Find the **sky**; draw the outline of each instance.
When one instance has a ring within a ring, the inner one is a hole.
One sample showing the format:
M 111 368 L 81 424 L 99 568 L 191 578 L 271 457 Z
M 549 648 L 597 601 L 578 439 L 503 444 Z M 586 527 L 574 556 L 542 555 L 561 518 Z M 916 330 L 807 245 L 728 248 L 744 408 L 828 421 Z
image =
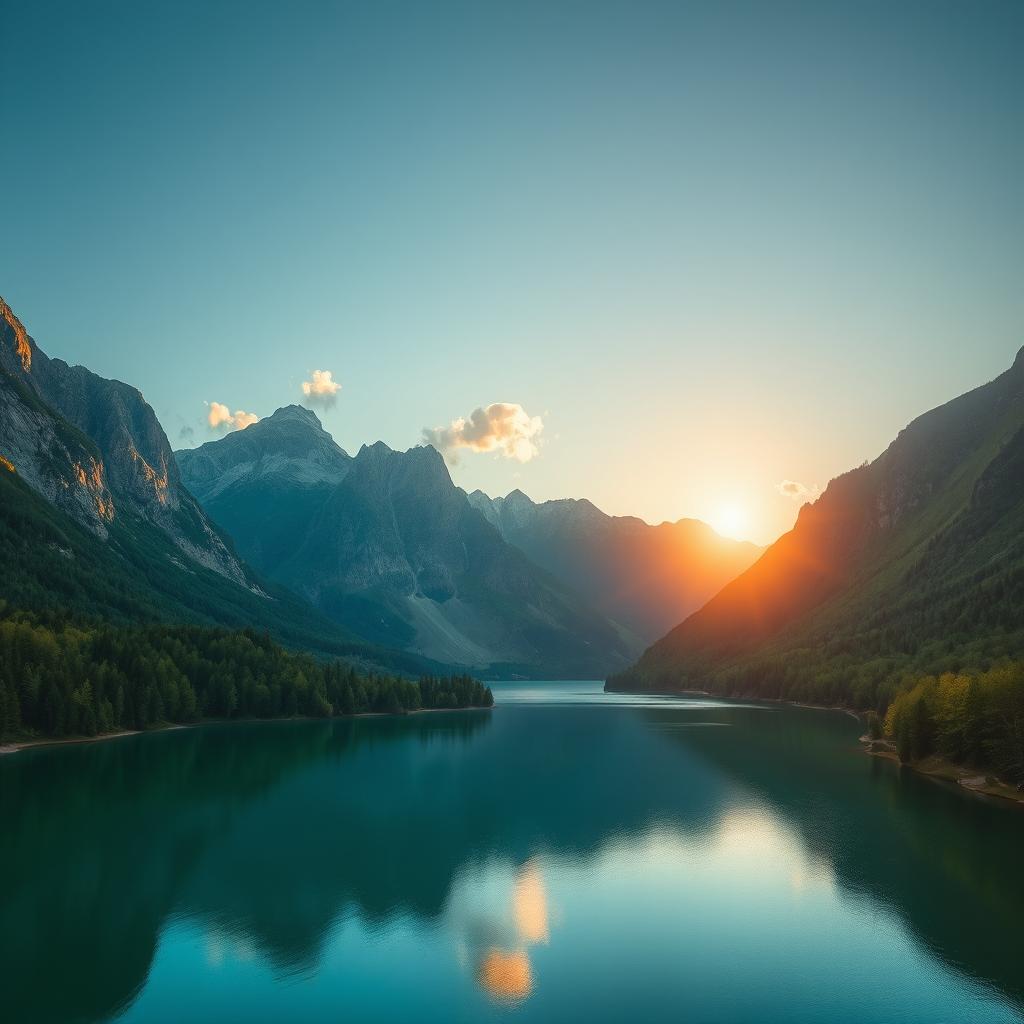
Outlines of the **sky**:
M 262 3 L 0 3 L 3 30 L 0 290 L 45 352 L 139 386 L 177 447 L 197 444 L 286 404 L 308 402 L 347 451 L 380 439 L 401 450 L 429 439 L 446 448 L 456 484 L 501 495 L 518 486 L 537 500 L 587 496 L 607 512 L 659 521 L 694 516 L 764 544 L 791 526 L 800 503 L 834 476 L 878 455 L 912 417 L 996 376 L 1024 341 L 1024 5 L 1016 2 L 696 3 Z

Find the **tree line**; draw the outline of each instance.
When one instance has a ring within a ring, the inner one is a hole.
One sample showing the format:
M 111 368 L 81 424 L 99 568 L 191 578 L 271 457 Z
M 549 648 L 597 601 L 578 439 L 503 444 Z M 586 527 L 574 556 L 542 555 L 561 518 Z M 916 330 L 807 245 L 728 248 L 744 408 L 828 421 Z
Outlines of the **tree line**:
M 1024 782 L 1024 662 L 1012 661 L 978 673 L 946 673 L 939 676 L 924 676 L 914 681 L 894 697 L 885 716 L 885 734 L 895 741 L 900 760 L 911 762 L 936 754 L 957 763 L 991 769 L 1008 780 Z
M 413 679 L 362 671 L 343 661 L 321 662 L 309 655 L 285 650 L 265 633 L 194 626 L 166 625 L 122 626 L 54 620 L 0 607 L 0 738 L 86 736 L 215 718 L 326 717 L 364 713 L 401 713 L 425 709 L 493 706 L 491 689 L 467 675 Z

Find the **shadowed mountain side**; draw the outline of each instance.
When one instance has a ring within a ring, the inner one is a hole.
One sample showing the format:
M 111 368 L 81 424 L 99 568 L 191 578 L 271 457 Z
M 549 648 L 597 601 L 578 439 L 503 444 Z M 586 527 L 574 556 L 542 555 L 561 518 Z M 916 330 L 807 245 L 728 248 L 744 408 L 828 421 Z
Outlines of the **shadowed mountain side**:
M 634 517 L 615 517 L 607 515 L 586 499 L 563 499 L 537 503 L 517 489 L 503 498 L 491 498 L 478 489 L 468 495 L 470 502 L 483 513 L 508 542 L 523 550 L 530 559 L 577 592 L 588 595 L 601 612 L 630 630 L 645 644 L 653 641 L 697 608 L 754 562 L 762 550 L 752 543 L 723 538 L 700 520 L 686 519 L 654 526 Z
M 348 472 L 352 459 L 322 427 L 315 413 L 295 405 L 278 409 L 272 416 L 195 448 L 174 453 L 188 487 L 215 520 L 231 524 L 229 532 L 241 556 L 264 572 L 271 575 L 288 558 L 326 498 Z
M 1024 652 L 1024 451 L 1024 349 L 1011 368 L 995 380 L 914 420 L 879 458 L 832 481 L 820 499 L 802 509 L 794 529 L 769 548 L 760 560 L 648 651 L 634 668 L 609 681 L 609 687 L 668 689 L 710 685 L 721 690 L 822 699 L 855 699 L 864 706 L 875 705 L 903 667 L 937 672 L 965 665 L 983 666 L 996 657 Z M 810 675 L 828 676 L 827 692 L 814 690 Z M 851 671 L 874 661 L 869 674 Z

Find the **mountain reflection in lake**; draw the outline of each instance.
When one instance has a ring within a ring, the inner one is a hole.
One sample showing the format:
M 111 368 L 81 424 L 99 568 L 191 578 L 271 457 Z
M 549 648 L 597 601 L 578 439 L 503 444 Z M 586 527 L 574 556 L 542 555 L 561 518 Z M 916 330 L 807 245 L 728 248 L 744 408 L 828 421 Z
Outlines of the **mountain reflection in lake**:
M 1015 1021 L 1024 993 L 1016 939 L 1024 901 L 1019 864 L 1024 814 L 962 796 L 857 752 L 858 723 L 843 715 L 788 709 L 604 696 L 596 684 L 502 684 L 495 711 L 331 721 L 212 726 L 84 746 L 31 750 L 0 759 L 1 964 L 6 1018 L 16 1022 L 425 1020 L 752 1021 Z

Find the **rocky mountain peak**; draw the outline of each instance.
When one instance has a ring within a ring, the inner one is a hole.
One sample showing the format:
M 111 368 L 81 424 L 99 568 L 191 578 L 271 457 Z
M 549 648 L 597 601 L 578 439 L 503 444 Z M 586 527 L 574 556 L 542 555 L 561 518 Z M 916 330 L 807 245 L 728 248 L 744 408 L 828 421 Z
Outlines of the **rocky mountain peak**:
M 419 495 L 423 500 L 454 487 L 442 456 L 432 446 L 415 446 L 403 452 L 392 450 L 383 440 L 361 447 L 353 463 L 353 472 L 363 481 L 376 481 L 376 485 L 392 491 L 399 489 L 407 493 Z
M 271 415 L 242 430 L 237 430 L 192 449 L 178 451 L 175 456 L 186 486 L 205 504 L 230 494 L 238 487 L 248 487 L 258 481 L 261 488 L 270 485 L 303 488 L 317 488 L 338 483 L 344 478 L 353 461 L 324 428 L 315 413 L 298 405 L 289 405 L 278 409 Z
M 322 430 L 322 422 L 312 410 L 299 405 L 292 404 L 277 409 L 272 415 L 260 421 L 262 423 L 277 423 L 298 422 Z
M 7 323 L 13 332 L 14 340 L 14 351 L 20 362 L 23 371 L 27 373 L 31 370 L 32 356 L 32 348 L 29 336 L 18 318 L 7 303 L 0 296 L 0 315 Z
M 371 444 L 362 444 L 358 452 L 356 458 L 363 461 L 374 459 L 379 460 L 397 453 L 381 440 L 379 440 Z
M 521 489 L 516 488 L 507 494 L 504 500 L 504 504 L 511 507 L 519 509 L 520 508 L 531 507 L 535 504 L 529 496 L 524 493 Z

